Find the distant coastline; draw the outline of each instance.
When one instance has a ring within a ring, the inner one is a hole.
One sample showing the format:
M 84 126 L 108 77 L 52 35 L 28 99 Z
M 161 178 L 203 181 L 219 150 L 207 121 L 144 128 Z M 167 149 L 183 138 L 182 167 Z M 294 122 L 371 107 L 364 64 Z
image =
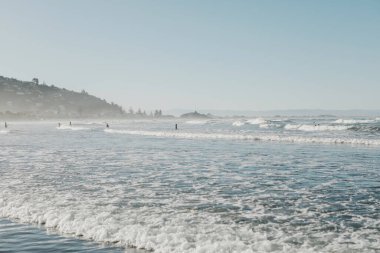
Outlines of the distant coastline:
M 140 118 L 144 119 L 169 119 L 178 117 L 183 118 L 202 118 L 225 117 L 235 118 L 246 117 L 278 117 L 289 116 L 306 117 L 310 116 L 333 117 L 366 117 L 364 116 L 376 117 L 380 117 L 380 110 L 339 110 L 305 109 L 283 110 L 216 110 L 210 109 L 197 111 L 193 111 L 188 109 L 177 109 L 167 110 L 165 115 L 160 108 L 149 112 L 139 108 L 135 111 L 132 107 L 126 110 L 119 105 L 94 96 L 83 90 L 80 92 L 72 91 L 43 83 L 39 83 L 39 79 L 34 77 L 32 81 L 22 81 L 17 79 L 0 76 L 0 120 L 39 120 L 62 119 L 132 119 Z
M 380 109 L 376 110 L 364 110 L 359 109 L 347 110 L 338 110 L 330 109 L 332 110 L 312 109 L 301 109 L 279 110 L 226 110 L 204 109 L 200 109 L 201 112 L 206 112 L 217 117 L 228 117 L 232 118 L 249 117 L 292 117 L 290 116 L 303 117 L 315 116 L 322 117 L 380 117 Z M 190 111 L 190 109 L 173 109 L 165 111 L 172 115 L 179 116 Z
M 0 76 L 0 119 L 15 120 L 38 120 L 61 119 L 109 119 L 138 118 L 170 118 L 175 117 L 170 115 L 164 115 L 160 109 L 149 112 L 140 109 L 134 110 L 131 108 L 127 111 L 119 105 L 105 100 L 89 94 L 87 91 L 83 90 L 80 92 L 73 91 L 39 82 L 38 78 L 35 78 L 31 81 L 22 81 L 17 79 Z

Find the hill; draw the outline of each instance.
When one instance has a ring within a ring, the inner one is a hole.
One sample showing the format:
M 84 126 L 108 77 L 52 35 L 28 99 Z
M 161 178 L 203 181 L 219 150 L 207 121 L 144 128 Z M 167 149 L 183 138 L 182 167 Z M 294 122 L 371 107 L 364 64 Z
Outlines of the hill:
M 84 91 L 80 92 L 71 91 L 53 86 L 49 86 L 45 84 L 39 84 L 37 79 L 33 79 L 33 82 L 23 81 L 11 78 L 0 76 L 0 117 L 15 118 L 47 119 L 48 118 L 101 118 L 122 117 L 126 115 L 122 107 L 116 104 L 108 102 L 97 97 L 91 95 Z

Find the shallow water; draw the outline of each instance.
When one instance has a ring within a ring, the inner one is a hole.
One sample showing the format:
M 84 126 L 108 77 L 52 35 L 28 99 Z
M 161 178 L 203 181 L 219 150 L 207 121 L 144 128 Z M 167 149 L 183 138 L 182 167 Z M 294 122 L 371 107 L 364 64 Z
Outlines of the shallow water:
M 7 133 L 1 135 L 0 166 L 0 216 L 52 228 L 59 233 L 124 247 L 134 247 L 161 252 L 380 252 L 380 137 L 376 129 L 378 120 L 360 122 L 351 120 L 373 120 L 369 119 L 300 119 L 274 119 L 179 121 L 179 131 L 173 131 L 175 121 L 110 121 L 111 129 L 104 129 L 102 122 L 88 122 L 57 128 L 55 123 L 12 123 Z
M 73 238 L 58 236 L 57 234 L 45 231 L 44 228 L 11 222 L 7 220 L 0 219 L 0 252 L 15 253 L 24 252 L 22 253 L 31 252 L 37 252 L 41 253 L 48 252 L 63 252 L 67 253 L 74 252 L 79 252 L 83 253 L 87 252 L 102 253 L 120 253 L 125 251 L 121 249 L 104 246 L 90 242 L 79 240 Z

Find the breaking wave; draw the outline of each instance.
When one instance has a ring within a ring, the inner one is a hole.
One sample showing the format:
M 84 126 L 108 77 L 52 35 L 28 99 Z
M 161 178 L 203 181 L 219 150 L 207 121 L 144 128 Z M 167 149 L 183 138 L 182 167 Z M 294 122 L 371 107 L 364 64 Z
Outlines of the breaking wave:
M 231 127 L 231 120 L 225 121 L 229 128 L 208 128 L 206 133 L 203 126 L 191 132 L 152 129 L 165 129 L 171 122 L 135 131 L 128 130 L 142 126 L 130 122 L 114 124 L 120 128 L 102 129 L 84 132 L 94 138 L 89 142 L 79 142 L 74 145 L 57 145 L 57 130 L 49 123 L 43 128 L 34 128 L 29 137 L 23 134 L 19 138 L 1 138 L 4 146 L 0 151 L 0 167 L 0 217 L 14 219 L 18 222 L 40 224 L 63 235 L 67 235 L 128 248 L 139 248 L 161 253 L 179 252 L 186 253 L 222 253 L 285 252 L 303 253 L 330 252 L 378 252 L 380 221 L 378 217 L 379 203 L 378 198 L 379 188 L 378 175 L 380 139 L 370 139 L 372 135 L 350 132 L 339 133 L 333 132 L 314 133 L 281 131 L 270 133 L 255 127 L 251 129 L 238 129 Z M 304 143 L 376 145 L 377 147 L 353 146 L 286 145 L 290 143 Z M 64 135 L 69 144 L 78 137 L 74 134 Z M 256 146 L 253 141 L 274 141 L 273 145 L 257 142 Z M 35 142 L 39 138 L 50 138 L 41 143 Z M 17 129 L 10 132 L 17 137 Z
M 245 125 L 245 122 L 241 121 L 236 121 L 231 124 L 234 126 L 235 126 L 239 127 Z
M 312 125 L 300 124 L 296 125 L 290 124 L 288 124 L 284 126 L 284 129 L 289 130 L 309 131 L 341 131 L 349 129 L 349 127 L 348 126 L 344 126 L 338 125 L 339 126 L 327 125 Z
M 339 119 L 335 121 L 332 123 L 341 124 L 358 124 L 369 123 L 373 123 L 377 120 L 365 119 Z
M 70 130 L 77 131 L 84 130 L 88 130 L 91 128 L 82 127 L 70 126 L 61 125 L 61 126 L 56 128 L 59 130 Z
M 256 125 L 268 123 L 266 122 L 268 121 L 262 118 L 256 118 L 254 119 L 247 120 L 248 125 L 249 124 Z
M 380 140 L 361 139 L 355 138 L 344 138 L 322 137 L 289 136 L 273 135 L 262 135 L 240 134 L 227 134 L 205 133 L 196 133 L 182 132 L 148 131 L 121 130 L 109 129 L 103 130 L 108 133 L 119 134 L 125 134 L 146 136 L 161 137 L 183 138 L 186 139 L 211 139 L 234 140 L 240 140 L 263 141 L 283 142 L 296 143 L 308 143 L 331 144 L 339 144 L 362 145 L 372 145 L 376 146 L 380 145 Z
M 119 185 L 110 188 L 111 199 L 103 200 L 99 197 L 92 199 L 82 196 L 75 196 L 70 192 L 56 192 L 53 199 L 50 191 L 40 192 L 37 199 L 30 193 L 11 196 L 9 192 L 0 193 L 0 216 L 16 219 L 23 223 L 32 223 L 42 225 L 67 235 L 74 235 L 80 238 L 127 248 L 137 248 L 161 253 L 174 252 L 232 252 L 253 252 L 253 246 L 245 243 L 246 238 L 257 239 L 256 246 L 264 248 L 268 242 L 265 237 L 257 237 L 258 233 L 253 232 L 248 225 L 230 224 L 214 224 L 209 220 L 217 217 L 211 217 L 193 212 L 161 213 L 147 206 L 140 209 L 123 208 L 117 207 L 117 201 L 121 201 L 113 194 L 123 188 Z M 196 238 L 197 244 L 190 242 L 188 238 Z M 195 225 L 189 224 L 189 220 L 199 221 Z M 219 231 L 216 233 L 210 233 L 210 231 Z M 115 202 L 115 206 L 109 203 Z M 107 205 L 103 206 L 106 200 Z
M 266 129 L 270 127 L 271 125 L 266 123 L 264 124 L 260 124 L 259 127 L 261 128 L 265 128 Z
M 208 121 L 206 120 L 190 120 L 185 122 L 186 124 L 197 125 L 202 125 L 208 123 Z

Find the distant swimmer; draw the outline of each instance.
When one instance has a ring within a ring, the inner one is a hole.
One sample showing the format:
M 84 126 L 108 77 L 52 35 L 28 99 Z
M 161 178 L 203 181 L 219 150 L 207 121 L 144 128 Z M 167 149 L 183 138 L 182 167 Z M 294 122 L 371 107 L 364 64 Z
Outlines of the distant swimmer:
M 4 127 L 7 128 L 8 126 L 6 122 L 5 121 Z
M 109 128 L 109 124 L 107 123 L 106 122 L 106 127 Z
M 175 126 L 175 130 L 178 130 L 178 126 L 176 122 Z

